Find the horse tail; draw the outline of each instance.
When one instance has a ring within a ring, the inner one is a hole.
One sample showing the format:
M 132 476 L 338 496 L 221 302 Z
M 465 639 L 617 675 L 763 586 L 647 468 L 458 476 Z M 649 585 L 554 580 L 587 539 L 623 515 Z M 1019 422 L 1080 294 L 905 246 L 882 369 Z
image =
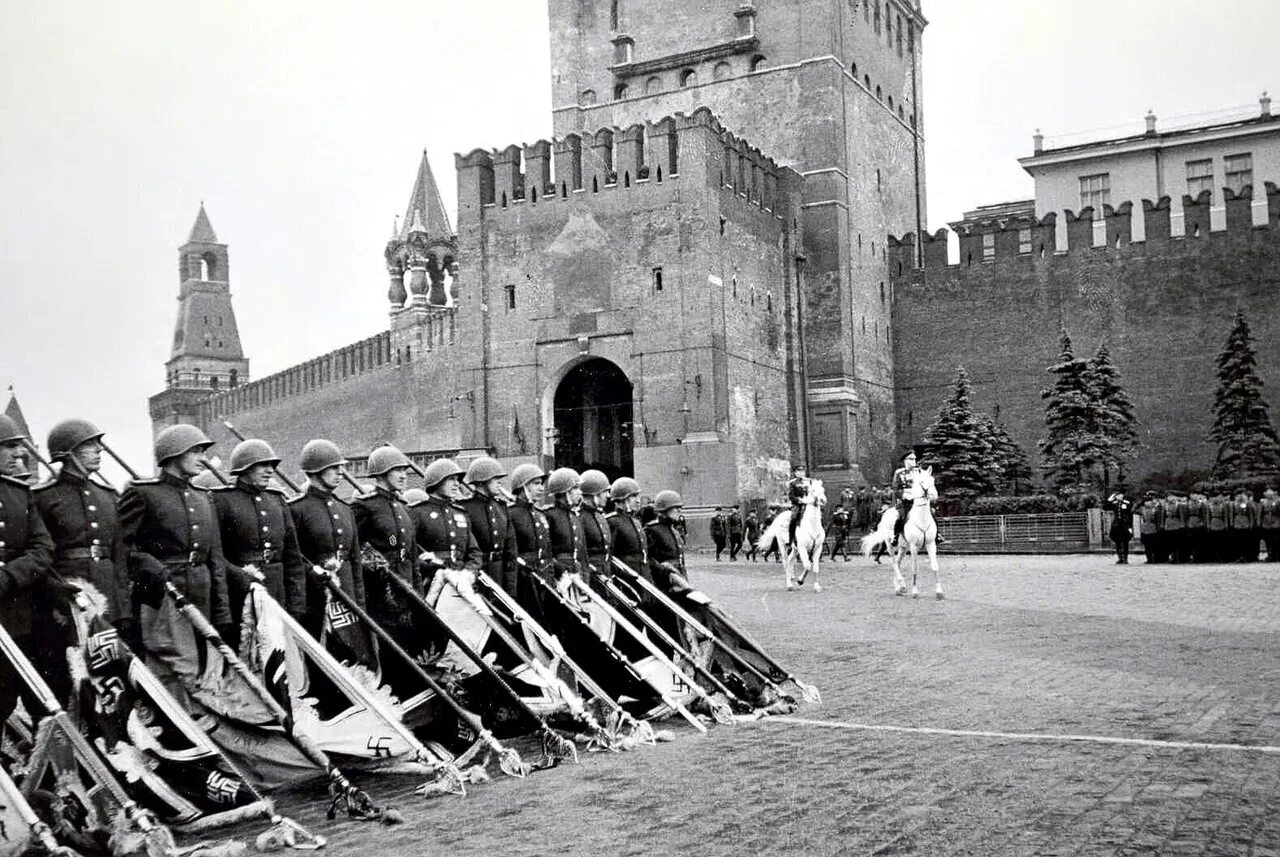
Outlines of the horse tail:
M 875 531 L 865 536 L 860 540 L 861 550 L 864 558 L 870 558 L 872 552 L 881 544 L 887 544 L 892 540 L 894 528 L 898 514 L 896 508 L 890 508 L 884 512 Z
M 763 551 L 767 550 L 769 545 L 776 539 L 780 546 L 784 546 L 786 542 L 791 511 L 786 511 L 777 515 L 765 530 L 757 542 L 758 549 Z

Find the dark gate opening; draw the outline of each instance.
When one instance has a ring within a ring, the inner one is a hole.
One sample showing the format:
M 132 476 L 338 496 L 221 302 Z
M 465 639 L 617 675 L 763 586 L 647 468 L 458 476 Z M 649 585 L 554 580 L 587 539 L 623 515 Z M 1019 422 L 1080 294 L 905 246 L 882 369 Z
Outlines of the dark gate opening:
M 633 476 L 633 420 L 632 385 L 620 368 L 611 362 L 600 358 L 591 358 L 570 370 L 560 382 L 554 397 L 554 426 L 557 431 L 554 465 L 571 467 L 579 471 L 591 468 L 601 470 L 612 480 L 622 476 Z

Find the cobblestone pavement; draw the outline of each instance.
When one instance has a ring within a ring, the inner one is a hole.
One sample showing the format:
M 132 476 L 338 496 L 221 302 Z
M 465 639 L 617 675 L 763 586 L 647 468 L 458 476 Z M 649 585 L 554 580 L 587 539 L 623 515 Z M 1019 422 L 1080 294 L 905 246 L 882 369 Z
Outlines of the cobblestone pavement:
M 943 557 L 947 601 L 894 597 L 888 568 L 859 560 L 825 565 L 824 592 L 784 592 L 777 565 L 693 561 L 692 580 L 731 611 L 780 661 L 823 691 L 822 705 L 803 705 L 794 717 L 712 728 L 706 737 L 673 723 L 676 741 L 623 754 L 584 755 L 581 765 L 475 786 L 467 798 L 414 799 L 402 778 L 366 782 L 379 798 L 392 798 L 410 821 L 393 829 L 324 821 L 314 803 L 288 796 L 285 809 L 331 838 L 331 853 L 490 855 L 666 854 L 691 855 L 1280 855 L 1280 565 L 1117 567 L 1105 556 L 985 557 Z M 1110 743 L 1089 738 L 1148 739 L 1147 743 Z M 920 587 L 930 596 L 933 582 L 926 572 Z

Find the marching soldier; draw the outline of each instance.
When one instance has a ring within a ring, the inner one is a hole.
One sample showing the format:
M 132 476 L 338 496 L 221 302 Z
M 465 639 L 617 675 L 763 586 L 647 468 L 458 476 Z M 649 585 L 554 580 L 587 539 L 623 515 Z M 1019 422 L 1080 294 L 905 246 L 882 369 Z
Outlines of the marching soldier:
M 901 535 L 912 505 L 912 500 L 909 493 L 912 487 L 912 478 L 917 469 L 917 458 L 915 450 L 908 450 L 902 457 L 902 466 L 895 471 L 892 477 L 890 487 L 898 511 L 898 515 L 894 529 L 894 547 Z
M 227 642 L 238 648 L 241 619 L 250 584 L 256 581 L 300 623 L 306 619 L 307 572 L 299 547 L 293 518 L 284 495 L 270 484 L 280 459 L 265 441 L 248 439 L 237 444 L 231 454 L 229 470 L 236 482 L 210 491 L 210 496 L 217 513 L 223 552 L 228 562 L 242 570 L 243 574 L 229 574 L 227 584 L 234 634 Z
M 1169 562 L 1177 564 L 1186 561 L 1185 531 L 1187 508 L 1179 492 L 1170 490 L 1162 502 L 1163 512 L 1163 545 L 1162 552 Z
M 481 553 L 485 572 L 514 598 L 518 595 L 517 570 L 515 565 L 516 543 L 507 505 L 503 500 L 505 493 L 500 480 L 508 474 L 494 458 L 480 457 L 471 462 L 463 481 L 472 489 L 472 496 L 460 503 L 469 518 L 471 530 Z
M 1133 530 L 1133 503 L 1123 493 L 1117 492 L 1111 495 L 1102 508 L 1114 512 L 1109 531 L 1109 537 L 1114 543 L 1117 559 L 1115 564 L 1128 564 L 1129 544 L 1132 538 Z
M 550 530 L 552 557 L 560 573 L 582 573 L 586 571 L 587 561 L 585 547 L 585 536 L 580 509 L 582 494 L 580 476 L 575 470 L 565 467 L 553 471 L 546 482 L 546 493 L 552 497 L 552 504 L 545 511 Z
M 29 657 L 37 655 L 33 631 L 35 626 L 34 593 L 43 586 L 54 557 L 54 545 L 44 524 L 29 487 L 19 476 L 25 476 L 25 435 L 13 420 L 0 414 L 0 623 Z M 4 724 L 21 695 L 29 712 L 41 712 L 41 708 L 17 675 L 9 659 L 0 654 L 0 728 Z
M 669 594 L 678 594 L 690 590 L 684 559 L 684 539 L 676 526 L 683 504 L 680 495 L 671 489 L 658 492 L 654 500 L 654 507 L 657 517 L 646 526 L 646 530 L 651 576 L 657 587 Z
M 365 607 L 365 589 L 357 541 L 357 530 L 353 509 L 334 492 L 343 479 L 343 468 L 347 463 L 338 447 L 327 439 L 313 439 L 303 446 L 300 465 L 308 481 L 303 493 L 288 504 L 295 529 L 299 550 L 305 562 L 334 572 L 339 586 L 353 597 L 361 607 Z M 328 595 L 321 582 L 307 575 L 305 628 L 318 639 L 324 627 L 324 613 Z
M 847 549 L 848 534 L 850 523 L 850 512 L 843 504 L 843 497 L 842 504 L 833 511 L 831 522 L 832 540 L 831 558 L 833 562 L 836 557 L 837 553 L 843 553 L 846 562 L 851 561 Z
M 756 511 L 752 509 L 747 514 L 743 523 L 744 535 L 744 542 L 746 549 L 744 556 L 754 562 L 758 561 L 758 554 L 759 550 L 757 542 L 761 531 L 760 521 Z
M 740 510 L 739 504 L 735 503 L 731 508 L 728 517 L 728 533 L 730 561 L 736 561 L 737 554 L 742 549 L 744 536 L 744 522 Z
M 54 544 L 53 570 L 64 580 L 79 579 L 91 584 L 105 597 L 107 616 L 129 645 L 136 646 L 130 584 L 117 509 L 117 493 L 92 477 L 100 469 L 102 432 L 86 420 L 72 419 L 55 424 L 48 437 L 49 456 L 62 464 L 58 475 L 34 490 L 33 498 Z M 37 629 L 38 668 L 59 699 L 65 702 L 72 691 L 65 652 L 75 639 L 73 622 L 63 598 L 46 591 L 37 594 L 38 609 L 44 620 Z
M 1268 485 L 1264 491 L 1263 498 L 1259 504 L 1261 535 L 1267 554 L 1267 562 L 1275 562 L 1280 561 L 1280 497 L 1273 486 Z
M 710 522 L 710 534 L 715 547 L 715 561 L 720 563 L 722 554 L 726 546 L 727 538 L 727 520 L 721 506 L 716 506 Z
M 1246 491 L 1241 489 L 1232 504 L 1230 522 L 1233 551 L 1238 561 L 1253 562 L 1257 560 L 1259 545 L 1259 512 L 1257 504 L 1251 499 Z
M 589 583 L 592 579 L 609 577 L 612 573 L 610 561 L 612 554 L 612 538 L 609 524 L 604 513 L 604 507 L 610 491 L 610 484 L 605 474 L 598 470 L 590 469 L 581 474 L 581 513 L 586 561 L 584 575 Z
M 649 566 L 647 538 L 643 527 L 636 515 L 639 510 L 641 501 L 639 484 L 629 477 L 619 477 L 611 486 L 610 495 L 615 510 L 606 516 L 610 530 L 612 554 L 634 571 L 652 581 L 652 575 Z
M 1187 503 L 1187 518 L 1184 533 L 1184 541 L 1189 562 L 1207 562 L 1207 527 L 1209 512 L 1209 504 L 1207 499 L 1202 493 L 1191 493 Z
M 155 459 L 160 471 L 156 478 L 135 480 L 124 490 L 118 509 L 142 643 L 150 667 L 177 699 L 186 700 L 181 680 L 195 676 L 194 653 L 177 644 L 181 640 L 193 638 L 186 621 L 166 599 L 166 584 L 171 584 L 227 638 L 233 638 L 227 587 L 228 566 L 223 556 L 217 516 L 208 492 L 192 486 L 188 481 L 207 467 L 203 454 L 214 444 L 197 426 L 177 424 L 160 431 L 154 442 Z
M 474 572 L 482 569 L 482 555 L 473 534 L 467 513 L 457 503 L 461 496 L 460 478 L 466 473 L 453 460 L 445 458 L 434 461 L 426 468 L 424 478 L 425 498 L 407 503 L 414 524 L 417 549 L 427 554 L 421 564 L 424 580 L 440 569 L 462 569 Z
M 1231 511 L 1231 501 L 1219 490 L 1209 499 L 1208 532 L 1208 551 L 1213 562 L 1228 562 L 1233 558 L 1229 536 Z
M 1164 542 L 1162 537 L 1164 509 L 1155 491 L 1148 491 L 1139 509 L 1141 520 L 1141 537 L 1147 564 L 1163 562 L 1166 556 Z

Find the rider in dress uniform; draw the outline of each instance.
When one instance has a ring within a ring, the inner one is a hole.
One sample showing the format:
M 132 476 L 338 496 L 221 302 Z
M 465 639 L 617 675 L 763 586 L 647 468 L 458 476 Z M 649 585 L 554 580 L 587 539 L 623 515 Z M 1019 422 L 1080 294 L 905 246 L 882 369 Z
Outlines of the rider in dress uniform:
M 265 441 L 247 438 L 232 450 L 229 469 L 236 482 L 209 492 L 218 515 L 223 552 L 229 563 L 243 570 L 245 575 L 231 575 L 228 579 L 228 597 L 235 628 L 238 633 L 250 582 L 259 580 L 268 594 L 301 623 L 306 617 L 307 572 L 299 547 L 294 522 L 284 494 L 269 485 L 280 459 Z M 239 634 L 235 632 L 231 645 L 238 646 Z
M 129 645 L 137 647 L 130 583 L 117 510 L 118 494 L 92 476 L 100 467 L 102 432 L 86 420 L 74 419 L 59 422 L 49 433 L 47 448 L 52 459 L 63 463 L 57 476 L 35 489 L 32 495 L 55 546 L 53 571 L 64 580 L 79 580 L 89 582 L 105 598 L 106 614 Z M 64 599 L 49 592 L 37 593 L 42 621 L 36 630 L 39 670 L 60 700 L 66 701 L 72 689 L 65 651 L 75 640 L 74 623 Z
M 916 451 L 909 450 L 902 456 L 902 467 L 898 468 L 893 474 L 890 485 L 891 492 L 897 507 L 898 515 L 894 528 L 894 545 L 901 536 L 913 502 L 910 493 L 912 486 L 912 477 L 918 469 Z
M 809 488 L 806 476 L 806 468 L 804 464 L 798 464 L 793 467 L 793 475 L 787 486 L 787 495 L 791 508 L 791 517 L 789 523 L 789 545 L 795 545 L 796 531 L 803 513 L 803 502 L 808 493 Z
M 517 571 L 515 564 L 516 542 L 501 481 L 508 474 L 498 461 L 489 457 L 480 457 L 471 462 L 463 481 L 472 489 L 472 496 L 459 503 L 468 516 L 472 533 L 482 554 L 484 570 L 500 586 L 513 597 L 518 596 Z
M 198 427 L 178 423 L 161 431 L 154 440 L 155 458 L 161 473 L 155 478 L 134 480 L 123 492 L 118 509 L 143 646 L 149 664 L 169 690 L 180 699 L 186 698 L 181 679 L 195 676 L 189 653 L 174 644 L 192 636 L 186 619 L 167 603 L 165 583 L 170 583 L 226 637 L 232 634 L 232 621 L 227 592 L 227 575 L 242 573 L 228 565 L 223 556 L 217 516 L 208 492 L 192 486 L 188 481 L 207 467 L 203 455 L 213 443 Z
M 636 516 L 641 503 L 640 488 L 636 481 L 628 477 L 620 477 L 611 485 L 610 494 L 614 509 L 607 517 L 610 532 L 612 555 L 637 573 L 652 581 L 652 576 L 649 566 L 647 539 L 644 528 Z
M 547 480 L 546 492 L 552 499 L 552 505 L 544 509 L 550 530 L 552 556 L 559 573 L 579 573 L 589 582 L 584 530 L 580 506 L 582 497 L 581 478 L 575 470 L 565 467 L 554 470 Z
M 684 559 L 684 539 L 676 525 L 683 503 L 679 494 L 672 490 L 659 491 L 653 501 L 657 518 L 646 525 L 650 572 L 656 587 L 669 594 L 678 594 L 690 590 Z
M 456 503 L 461 497 L 460 477 L 466 472 L 450 459 L 444 458 L 432 462 L 425 470 L 424 487 L 427 494 L 425 499 L 408 503 L 410 515 L 414 523 L 417 549 L 427 555 L 421 562 L 424 579 L 432 577 L 438 569 L 463 569 L 474 572 L 482 569 L 482 555 L 473 534 L 467 512 Z
M 590 468 L 581 475 L 582 500 L 580 509 L 584 538 L 588 582 L 593 579 L 607 578 L 613 574 L 610 561 L 612 554 L 611 531 L 604 512 L 605 504 L 610 492 L 610 484 L 604 473 Z
M 302 494 L 289 503 L 300 553 L 307 564 L 324 568 L 335 573 L 339 586 L 361 606 L 365 606 L 365 593 L 354 513 L 350 506 L 334 492 L 343 479 L 343 468 L 347 462 L 336 445 L 326 439 L 313 439 L 302 448 L 300 466 L 309 481 Z M 322 633 L 327 593 L 321 582 L 308 574 L 304 626 L 317 639 Z
M 35 657 L 36 648 L 32 633 L 37 619 L 33 605 L 33 593 L 45 585 L 45 578 L 53 563 L 54 545 L 42 520 L 28 485 L 21 477 L 26 475 L 25 454 L 26 436 L 12 419 L 0 414 L 0 623 L 28 657 Z M 39 713 L 41 709 L 24 683 L 19 680 L 9 659 L 0 653 L 0 725 L 4 724 L 21 695 L 29 712 Z

